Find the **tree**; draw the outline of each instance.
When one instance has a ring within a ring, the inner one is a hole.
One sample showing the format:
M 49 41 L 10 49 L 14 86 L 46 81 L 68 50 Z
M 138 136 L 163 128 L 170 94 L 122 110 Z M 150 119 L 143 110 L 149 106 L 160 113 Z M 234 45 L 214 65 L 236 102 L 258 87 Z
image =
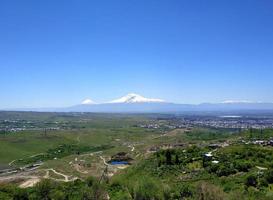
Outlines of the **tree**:
M 253 175 L 249 175 L 246 179 L 245 184 L 248 188 L 249 187 L 251 186 L 256 187 L 257 185 L 257 178 Z
M 16 200 L 28 200 L 29 198 L 28 199 L 28 194 L 26 190 L 20 188 L 16 188 L 13 195 L 13 199 Z
M 179 165 L 178 164 L 180 163 L 178 155 L 176 153 L 175 158 L 175 164 Z
M 124 180 L 114 180 L 110 185 L 108 192 L 109 192 L 110 198 L 112 200 L 121 200 L 119 199 L 126 200 L 132 200 L 132 198 L 130 194 L 127 186 L 123 185 L 124 184 Z
M 104 189 L 97 179 L 93 177 L 89 177 L 88 179 L 87 177 L 86 183 L 87 181 L 87 186 L 90 187 L 86 190 L 85 191 L 85 195 L 91 199 L 103 199 L 103 197 L 105 194 Z M 89 198 L 84 198 L 87 199 Z
M 54 189 L 52 182 L 50 180 L 46 179 L 43 180 L 36 185 L 35 188 L 34 188 L 37 195 L 37 198 L 41 200 L 48 200 L 52 199 L 50 197 L 50 192 L 53 187 Z
M 265 173 L 265 178 L 268 183 L 272 184 L 273 182 L 273 170 L 270 170 Z
M 238 171 L 243 172 L 248 172 L 249 170 L 252 166 L 250 162 L 240 160 L 236 162 L 235 163 L 235 167 Z
M 168 148 L 168 151 L 167 149 L 165 154 L 166 158 L 166 163 L 167 165 L 171 165 L 172 163 L 172 157 L 171 152 Z

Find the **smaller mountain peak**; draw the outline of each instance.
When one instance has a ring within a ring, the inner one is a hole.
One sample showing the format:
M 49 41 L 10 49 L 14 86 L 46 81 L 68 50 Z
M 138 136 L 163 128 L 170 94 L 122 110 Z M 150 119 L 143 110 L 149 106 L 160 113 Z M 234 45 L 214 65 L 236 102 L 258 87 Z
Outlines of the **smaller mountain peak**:
M 256 103 L 256 102 L 245 100 L 228 100 L 221 102 L 224 104 L 231 104 L 246 103 Z
M 89 99 L 84 99 L 86 100 L 82 101 L 83 102 L 80 104 L 85 105 L 95 104 L 95 102 L 93 100 Z

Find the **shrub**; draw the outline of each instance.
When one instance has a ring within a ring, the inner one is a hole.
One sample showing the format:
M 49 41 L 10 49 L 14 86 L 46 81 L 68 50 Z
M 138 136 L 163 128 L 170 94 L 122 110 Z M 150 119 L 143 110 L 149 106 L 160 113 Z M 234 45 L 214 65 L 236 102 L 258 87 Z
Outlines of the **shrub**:
M 248 172 L 251 167 L 252 167 L 251 163 L 250 163 L 246 161 L 238 161 L 236 162 L 235 163 L 235 168 L 239 171 L 244 172 Z
M 13 199 L 16 200 L 28 200 L 29 198 L 28 199 L 28 194 L 26 190 L 18 188 L 16 188 L 13 195 Z
M 246 178 L 245 183 L 245 184 L 247 187 L 251 186 L 256 187 L 257 185 L 257 179 L 254 175 L 250 175 Z
M 53 187 L 54 189 L 53 183 L 49 180 L 47 179 L 45 179 L 43 180 L 36 185 L 34 189 L 38 199 L 43 200 L 47 200 L 51 199 L 50 196 L 50 192 Z
M 159 186 L 160 183 L 159 183 L 155 181 L 151 178 L 147 177 L 143 177 L 139 179 L 134 189 L 134 199 L 137 200 L 162 200 L 163 198 L 163 196 L 161 188 Z
M 266 172 L 265 175 L 265 179 L 266 179 L 268 183 L 272 184 L 273 182 L 273 170 L 270 170 Z
M 197 193 L 196 191 L 197 197 L 196 199 L 201 200 L 222 200 L 226 199 L 226 193 L 220 188 L 212 184 L 205 182 L 201 182 L 197 187 Z

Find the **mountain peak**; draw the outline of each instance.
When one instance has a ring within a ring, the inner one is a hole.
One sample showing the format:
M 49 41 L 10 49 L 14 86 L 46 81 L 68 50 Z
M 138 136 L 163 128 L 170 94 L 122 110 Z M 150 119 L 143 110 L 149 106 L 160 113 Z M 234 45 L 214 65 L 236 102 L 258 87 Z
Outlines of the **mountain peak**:
M 246 103 L 257 103 L 259 102 L 255 102 L 246 100 L 228 100 L 221 102 L 224 104 L 236 104 L 241 103 L 239 104 Z
M 93 100 L 89 99 L 84 99 L 86 100 L 82 101 L 83 102 L 80 104 L 85 105 L 95 104 L 95 102 Z
M 109 103 L 156 103 L 165 102 L 165 101 L 160 99 L 156 99 L 146 98 L 140 95 L 134 93 L 131 93 L 127 94 L 127 95 L 115 100 L 114 100 Z

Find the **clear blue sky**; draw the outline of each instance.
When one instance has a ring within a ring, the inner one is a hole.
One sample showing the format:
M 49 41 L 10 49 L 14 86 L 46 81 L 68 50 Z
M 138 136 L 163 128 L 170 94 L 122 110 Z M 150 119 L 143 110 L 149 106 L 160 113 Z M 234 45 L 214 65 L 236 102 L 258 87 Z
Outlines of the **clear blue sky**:
M 138 93 L 148 97 L 159 98 L 174 102 L 189 103 L 212 102 L 220 102 L 226 100 L 247 100 L 273 102 L 273 0 L 159 0 L 110 0 L 106 1 L 72 0 L 48 0 L 44 1 L 30 0 L 1 0 L 0 5 L 0 108 L 23 107 L 53 107 L 74 105 L 86 98 L 90 98 L 98 102 L 107 101 L 132 92 Z

